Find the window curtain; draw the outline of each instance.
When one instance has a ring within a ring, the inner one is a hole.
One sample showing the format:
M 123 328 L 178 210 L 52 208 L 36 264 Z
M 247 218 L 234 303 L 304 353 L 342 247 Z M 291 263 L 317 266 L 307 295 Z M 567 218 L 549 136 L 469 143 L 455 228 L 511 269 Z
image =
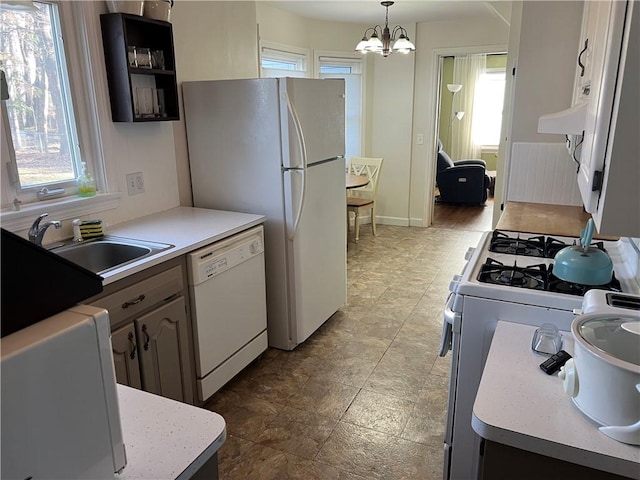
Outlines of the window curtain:
M 453 83 L 463 85 L 462 89 L 454 95 L 451 117 L 451 131 L 452 135 L 451 146 L 451 154 L 454 160 L 480 158 L 482 146 L 474 144 L 472 136 L 473 107 L 477 82 L 486 69 L 486 54 L 461 55 L 454 58 L 454 66 Z M 460 120 L 455 116 L 457 112 L 464 112 L 464 116 Z

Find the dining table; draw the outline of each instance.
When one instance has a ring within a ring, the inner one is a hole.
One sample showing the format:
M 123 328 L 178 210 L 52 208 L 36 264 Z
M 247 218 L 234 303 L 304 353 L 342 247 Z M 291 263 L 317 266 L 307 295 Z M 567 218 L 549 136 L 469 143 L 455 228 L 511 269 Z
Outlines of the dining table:
M 369 177 L 365 175 L 360 175 L 346 173 L 346 188 L 348 189 L 359 188 L 365 186 L 369 183 Z

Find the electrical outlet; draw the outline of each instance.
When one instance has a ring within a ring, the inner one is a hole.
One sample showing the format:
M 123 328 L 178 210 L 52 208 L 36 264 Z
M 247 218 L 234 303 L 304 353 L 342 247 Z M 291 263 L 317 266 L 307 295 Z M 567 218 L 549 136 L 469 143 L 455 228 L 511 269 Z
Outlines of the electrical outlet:
M 144 188 L 144 181 L 142 172 L 137 172 L 129 174 L 126 175 L 128 194 L 133 195 L 144 193 L 145 189 Z
M 416 142 L 419 146 L 420 145 L 424 144 L 424 134 L 417 134 L 416 137 Z

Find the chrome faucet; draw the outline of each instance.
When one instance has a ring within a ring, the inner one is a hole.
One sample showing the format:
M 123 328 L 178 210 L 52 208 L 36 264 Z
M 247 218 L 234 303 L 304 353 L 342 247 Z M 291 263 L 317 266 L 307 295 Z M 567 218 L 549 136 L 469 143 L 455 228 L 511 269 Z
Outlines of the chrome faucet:
M 41 226 L 40 223 L 42 219 L 48 216 L 48 213 L 43 213 L 34 221 L 28 232 L 29 241 L 39 246 L 42 246 L 42 241 L 47 229 L 51 226 L 57 229 L 61 229 L 61 222 L 54 220 L 48 221 Z

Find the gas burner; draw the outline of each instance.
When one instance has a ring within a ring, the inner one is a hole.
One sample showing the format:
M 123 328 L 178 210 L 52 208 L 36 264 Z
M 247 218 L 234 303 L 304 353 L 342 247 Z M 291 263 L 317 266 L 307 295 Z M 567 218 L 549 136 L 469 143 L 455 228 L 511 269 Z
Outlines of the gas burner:
M 479 282 L 539 290 L 545 290 L 545 281 L 547 273 L 546 265 L 542 264 L 525 267 L 518 267 L 514 262 L 514 266 L 509 266 L 488 257 L 486 261 L 482 266 L 478 278 Z
M 526 281 L 526 277 L 524 273 L 519 271 L 513 270 L 503 270 L 497 278 L 498 282 L 509 285 L 524 285 Z
M 592 289 L 605 290 L 616 292 L 620 292 L 622 291 L 620 282 L 613 276 L 611 281 L 607 284 L 603 285 L 587 285 L 569 282 L 560 279 L 553 274 L 553 264 L 549 268 L 549 272 L 548 291 L 553 292 L 573 295 L 582 296 L 588 291 Z
M 557 253 L 562 249 L 570 245 L 563 241 L 556 239 L 552 237 L 547 237 L 545 243 L 545 258 L 554 258 Z M 576 241 L 574 241 L 572 245 L 577 245 Z
M 569 244 L 563 241 L 556 239 L 552 237 L 547 237 L 545 241 L 545 257 L 553 259 L 558 252 L 565 247 L 578 244 L 578 240 L 574 240 L 572 244 Z M 601 250 L 607 252 L 602 241 L 597 242 L 592 242 L 590 246 Z
M 492 239 L 489 246 L 489 251 L 497 253 L 537 257 L 543 257 L 545 249 L 544 236 L 537 236 L 522 240 L 519 236 L 515 238 L 509 236 L 499 230 L 495 230 L 492 235 Z

